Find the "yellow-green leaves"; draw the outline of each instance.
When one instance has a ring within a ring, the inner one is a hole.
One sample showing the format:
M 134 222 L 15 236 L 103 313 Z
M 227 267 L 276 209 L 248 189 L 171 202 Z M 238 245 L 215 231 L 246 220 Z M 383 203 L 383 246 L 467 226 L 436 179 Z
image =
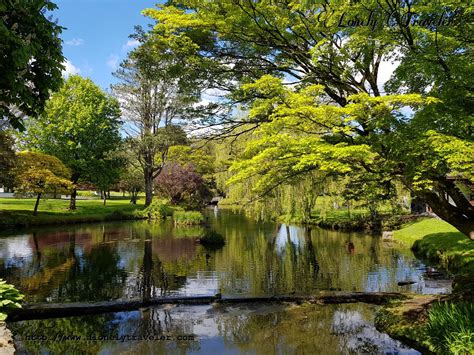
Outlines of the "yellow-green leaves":
M 25 151 L 17 153 L 17 162 L 14 170 L 15 182 L 15 187 L 18 192 L 31 193 L 37 194 L 56 191 L 59 192 L 65 192 L 69 190 L 73 187 L 69 179 L 71 174 L 68 168 L 56 157 L 38 152 Z
M 474 184 L 474 143 L 466 140 L 462 140 L 456 137 L 445 135 L 430 129 L 426 134 L 426 142 L 431 148 L 434 154 L 432 162 L 436 166 L 438 164 L 445 164 L 449 170 L 449 175 L 459 178 L 464 178 Z
M 22 308 L 20 303 L 24 296 L 13 286 L 15 285 L 8 284 L 2 279 L 0 279 L 0 321 L 5 321 L 7 317 L 7 314 L 9 310 L 17 308 Z
M 320 85 L 311 85 L 300 87 L 288 87 L 282 84 L 282 80 L 266 74 L 253 83 L 242 85 L 242 94 L 254 98 L 248 112 L 249 122 L 261 122 L 254 134 L 254 139 L 248 142 L 245 150 L 240 159 L 233 164 L 231 170 L 235 174 L 227 183 L 234 184 L 250 179 L 255 182 L 253 192 L 260 193 L 302 174 L 315 170 L 325 175 L 330 174 L 343 175 L 369 167 L 373 164 L 380 164 L 382 160 L 381 152 L 382 146 L 398 139 L 396 129 L 410 119 L 401 111 L 408 107 L 412 109 L 438 101 L 418 94 L 394 95 L 375 97 L 362 93 L 349 97 L 349 104 L 343 107 L 328 103 L 324 98 L 324 88 Z M 382 133 L 380 138 L 373 133 Z M 384 135 L 385 141 L 381 140 Z

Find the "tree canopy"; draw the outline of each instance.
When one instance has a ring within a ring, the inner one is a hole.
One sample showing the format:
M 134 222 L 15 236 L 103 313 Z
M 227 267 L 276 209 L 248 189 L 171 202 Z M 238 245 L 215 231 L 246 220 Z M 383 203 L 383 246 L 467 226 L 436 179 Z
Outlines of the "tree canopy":
M 41 113 L 51 91 L 57 90 L 62 82 L 62 73 L 64 58 L 62 54 L 62 44 L 59 36 L 63 28 L 47 17 L 47 11 L 55 10 L 56 6 L 53 2 L 44 0 L 8 0 L 0 2 L 0 51 L 1 55 L 0 64 L 0 118 L 6 117 L 15 128 L 23 128 L 22 119 L 24 115 L 35 117 Z
M 215 2 L 211 1 L 188 0 L 170 2 L 156 9 L 145 10 L 145 14 L 157 20 L 154 30 L 156 40 L 171 43 L 186 43 L 197 63 L 215 76 L 221 84 L 215 87 L 228 89 L 227 102 L 241 104 L 249 113 L 240 118 L 234 116 L 218 123 L 223 127 L 220 133 L 225 136 L 237 136 L 253 130 L 255 139 L 248 144 L 245 153 L 233 168 L 236 174 L 229 182 L 234 183 L 257 177 L 255 192 L 262 193 L 303 174 L 318 170 L 318 176 L 346 176 L 363 171 L 377 177 L 371 180 L 385 184 L 400 181 L 413 193 L 426 201 L 439 216 L 454 225 L 468 236 L 474 239 L 474 209 L 462 192 L 462 186 L 472 186 L 473 157 L 472 112 L 473 67 L 469 64 L 472 28 L 469 23 L 473 8 L 448 0 L 433 2 L 421 0 L 405 1 L 345 0 L 304 2 L 233 0 Z M 399 63 L 395 73 L 384 86 L 381 80 L 381 66 L 392 61 Z
M 38 152 L 24 151 L 17 153 L 17 161 L 13 172 L 15 179 L 15 188 L 17 192 L 30 193 L 36 194 L 37 198 L 33 213 L 36 215 L 41 195 L 48 192 L 64 192 L 70 190 L 73 186 L 70 180 L 70 170 L 56 157 Z
M 121 141 L 119 130 L 121 125 L 120 116 L 120 109 L 117 100 L 104 92 L 90 80 L 76 75 L 68 78 L 60 89 L 54 93 L 46 105 L 45 112 L 36 120 L 30 120 L 27 124 L 27 133 L 21 137 L 25 146 L 34 148 L 48 154 L 54 155 L 61 159 L 71 171 L 71 180 L 75 184 L 80 180 L 88 182 L 95 182 L 99 180 L 101 172 L 109 174 L 101 168 L 111 152 L 118 148 Z M 75 209 L 75 189 L 71 196 L 71 209 Z

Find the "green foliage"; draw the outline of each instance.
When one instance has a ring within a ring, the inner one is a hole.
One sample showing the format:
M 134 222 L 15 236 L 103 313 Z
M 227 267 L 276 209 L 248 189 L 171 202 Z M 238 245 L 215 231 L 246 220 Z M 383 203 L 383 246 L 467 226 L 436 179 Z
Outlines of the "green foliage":
M 0 279 L 0 321 L 5 321 L 7 314 L 9 310 L 17 308 L 21 308 L 20 302 L 24 297 L 12 284 L 7 284 L 5 280 Z
M 0 5 L 0 51 L 2 55 L 0 63 L 0 117 L 6 117 L 15 128 L 23 128 L 21 113 L 34 118 L 41 113 L 51 92 L 57 90 L 62 82 L 62 73 L 64 58 L 62 52 L 62 42 L 60 36 L 63 28 L 50 18 L 50 12 L 58 7 L 52 2 L 44 0 L 33 1 L 27 0 L 17 0 L 13 1 L 2 1 Z
M 451 303 L 449 302 L 443 302 L 434 305 L 428 315 L 427 336 L 437 354 L 472 354 L 474 351 L 474 304 L 466 302 Z
M 173 214 L 173 219 L 175 224 L 192 225 L 202 224 L 204 221 L 204 217 L 202 213 L 198 211 L 175 211 Z
M 212 180 L 212 177 L 215 171 L 214 162 L 213 158 L 210 151 L 209 152 L 209 147 L 205 147 L 198 149 L 191 146 L 185 145 L 176 145 L 170 147 L 168 154 L 168 161 L 178 163 L 183 166 L 189 164 L 193 165 L 197 173 L 201 174 L 208 181 Z
M 25 151 L 17 153 L 17 161 L 13 172 L 14 176 L 14 183 L 16 192 L 33 193 L 37 195 L 37 199 L 34 209 L 34 214 L 36 214 L 41 195 L 48 192 L 68 192 L 74 187 L 70 180 L 70 171 L 59 159 L 53 156 L 36 152 Z
M 182 120 L 193 116 L 194 109 L 193 105 L 199 101 L 201 93 L 201 86 L 197 73 L 203 72 L 190 69 L 190 65 L 185 57 L 175 55 L 172 48 L 165 42 L 157 42 L 137 26 L 136 33 L 132 36 L 141 43 L 136 49 L 132 51 L 114 74 L 120 81 L 111 87 L 115 96 L 119 98 L 125 115 L 137 134 L 132 140 L 132 150 L 143 171 L 146 197 L 145 204 L 149 205 L 153 198 L 153 181 L 160 173 L 167 160 L 168 151 L 171 146 L 186 144 L 187 138 L 182 128 L 176 125 L 175 121 Z
M 6 131 L 0 130 L 0 184 L 10 187 L 13 185 L 13 181 L 12 170 L 14 166 L 16 158 L 15 153 L 13 147 L 14 142 L 11 136 Z
M 440 217 L 461 229 L 464 234 L 474 238 L 473 229 L 474 210 L 458 187 L 470 183 L 474 169 L 472 134 L 472 95 L 474 75 L 470 57 L 472 26 L 468 26 L 473 8 L 449 0 L 437 1 L 384 2 L 372 0 L 355 1 L 347 0 L 325 2 L 231 1 L 177 0 L 143 12 L 157 21 L 151 36 L 158 43 L 166 43 L 178 53 L 184 53 L 213 78 L 215 88 L 224 88 L 230 92 L 224 99 L 224 104 L 239 103 L 249 114 L 222 120 L 219 134 L 234 138 L 252 131 L 253 138 L 244 137 L 245 151 L 233 163 L 229 184 L 241 184 L 256 197 L 271 196 L 273 189 L 284 184 L 293 185 L 299 176 L 316 170 L 322 183 L 327 176 L 357 179 L 357 191 L 364 191 L 368 200 L 379 200 L 399 182 L 429 204 Z M 401 62 L 391 80 L 381 89 L 380 81 L 382 62 Z M 441 13 L 448 17 L 449 25 L 441 23 L 426 25 L 427 20 L 439 17 Z M 361 24 L 360 20 L 372 17 L 375 21 L 372 25 Z M 456 202 L 455 206 L 440 197 L 447 195 Z M 400 19 L 411 18 L 409 25 Z M 360 25 L 347 25 L 352 20 Z M 449 179 L 454 174 L 456 183 Z
M 174 210 L 170 207 L 164 202 L 159 200 L 154 200 L 151 204 L 144 209 L 142 213 L 150 219 L 165 219 L 165 218 L 173 215 Z
M 99 179 L 102 174 L 108 174 L 106 163 L 108 155 L 118 147 L 121 140 L 119 131 L 120 127 L 120 111 L 118 102 L 104 92 L 90 80 L 76 75 L 69 77 L 59 91 L 55 92 L 47 103 L 44 114 L 35 121 L 29 121 L 27 125 L 27 133 L 20 137 L 24 145 L 58 157 L 70 168 L 72 175 L 72 180 L 75 184 L 81 179 L 85 181 L 94 181 Z

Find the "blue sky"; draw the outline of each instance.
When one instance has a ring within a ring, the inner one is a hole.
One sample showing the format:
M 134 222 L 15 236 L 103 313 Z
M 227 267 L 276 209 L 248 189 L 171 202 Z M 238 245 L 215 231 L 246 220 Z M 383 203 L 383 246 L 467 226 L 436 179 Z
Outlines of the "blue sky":
M 62 32 L 63 46 L 63 53 L 67 60 L 66 67 L 67 73 L 77 73 L 91 79 L 104 89 L 108 89 L 110 85 L 115 80 L 111 74 L 117 66 L 125 57 L 127 52 L 135 45 L 128 37 L 133 31 L 135 25 L 141 25 L 145 27 L 154 22 L 140 14 L 141 10 L 155 6 L 160 1 L 152 0 L 52 0 L 60 7 L 52 13 L 53 18 L 57 19 L 59 25 L 68 28 Z

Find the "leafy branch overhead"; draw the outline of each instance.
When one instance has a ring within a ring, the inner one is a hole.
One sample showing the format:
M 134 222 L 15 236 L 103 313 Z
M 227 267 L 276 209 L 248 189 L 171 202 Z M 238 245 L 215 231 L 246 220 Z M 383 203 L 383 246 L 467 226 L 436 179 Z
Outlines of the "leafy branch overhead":
M 335 178 L 360 177 L 362 172 L 371 176 L 369 185 L 378 181 L 385 191 L 388 185 L 402 184 L 413 194 L 430 205 L 435 213 L 474 240 L 474 210 L 465 191 L 472 188 L 473 154 L 473 103 L 474 75 L 472 63 L 472 6 L 452 0 L 430 2 L 422 0 L 408 1 L 377 0 L 304 1 L 298 2 L 234 0 L 213 1 L 195 0 L 175 0 L 143 12 L 157 22 L 149 36 L 159 43 L 166 43 L 192 60 L 194 66 L 203 70 L 212 79 L 207 82 L 208 88 L 222 91 L 220 106 L 240 107 L 242 115 L 217 116 L 207 120 L 214 138 L 230 138 L 232 143 L 240 137 L 247 143 L 244 152 L 233 165 L 234 176 L 230 178 L 229 183 L 254 183 L 253 193 L 262 196 L 277 186 L 299 179 L 313 170 L 322 181 L 328 177 Z M 390 78 L 385 78 L 388 64 L 395 70 Z M 441 14 L 444 21 L 432 21 Z

